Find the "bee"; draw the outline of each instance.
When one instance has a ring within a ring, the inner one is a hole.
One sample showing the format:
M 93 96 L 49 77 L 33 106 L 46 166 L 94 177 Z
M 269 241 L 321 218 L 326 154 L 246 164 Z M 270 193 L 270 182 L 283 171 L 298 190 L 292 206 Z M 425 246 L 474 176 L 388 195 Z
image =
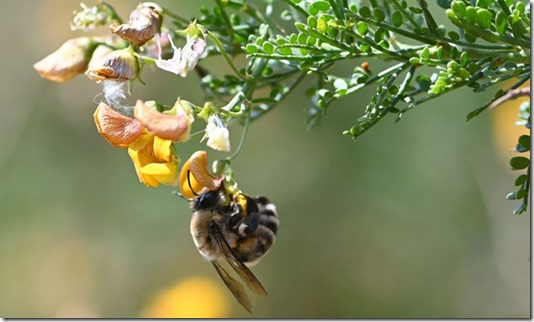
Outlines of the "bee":
M 254 266 L 265 256 L 275 242 L 279 221 L 276 210 L 276 206 L 270 202 L 268 198 L 261 196 L 254 198 L 241 193 L 230 195 L 222 185 L 219 189 L 202 193 L 190 201 L 192 216 L 190 228 L 194 242 L 200 253 L 205 259 L 212 263 L 215 269 L 235 298 L 250 313 L 252 308 L 251 302 L 243 287 L 242 283 L 232 277 L 223 266 L 225 261 L 238 274 L 252 292 L 265 297 L 268 293 L 248 267 Z

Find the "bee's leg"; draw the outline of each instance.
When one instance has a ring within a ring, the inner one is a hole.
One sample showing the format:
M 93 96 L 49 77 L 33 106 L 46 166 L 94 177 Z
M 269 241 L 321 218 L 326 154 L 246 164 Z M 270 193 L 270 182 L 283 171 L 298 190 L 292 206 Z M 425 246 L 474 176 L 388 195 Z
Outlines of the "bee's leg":
M 243 217 L 243 216 L 242 212 L 234 212 L 230 217 L 228 223 L 229 227 L 232 229 L 236 228 L 238 224 L 242 221 Z
M 260 216 L 258 212 L 254 212 L 247 215 L 244 221 L 239 227 L 239 232 L 240 234 L 245 236 L 249 235 L 254 232 L 257 228 L 259 223 Z

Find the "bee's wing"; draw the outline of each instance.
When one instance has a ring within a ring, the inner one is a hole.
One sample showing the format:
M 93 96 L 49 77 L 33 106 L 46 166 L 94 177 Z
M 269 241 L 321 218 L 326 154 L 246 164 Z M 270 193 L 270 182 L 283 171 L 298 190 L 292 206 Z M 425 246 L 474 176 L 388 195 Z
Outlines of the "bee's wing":
M 246 310 L 252 313 L 251 309 L 252 307 L 250 300 L 245 291 L 241 283 L 230 276 L 224 268 L 216 261 L 212 262 L 212 263 L 221 278 L 237 300 Z
M 267 292 L 262 285 L 246 265 L 236 258 L 227 242 L 222 233 L 219 226 L 215 223 L 213 221 L 210 225 L 210 234 L 212 238 L 216 241 L 215 243 L 219 251 L 230 265 L 242 279 L 252 291 L 259 295 L 266 296 Z

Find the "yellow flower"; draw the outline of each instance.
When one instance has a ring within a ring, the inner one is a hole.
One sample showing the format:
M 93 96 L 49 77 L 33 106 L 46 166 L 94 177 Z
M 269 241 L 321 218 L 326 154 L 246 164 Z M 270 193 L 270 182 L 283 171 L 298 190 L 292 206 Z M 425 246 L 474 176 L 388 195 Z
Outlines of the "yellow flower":
M 229 306 L 228 300 L 223 290 L 218 286 L 219 284 L 200 276 L 191 277 L 172 286 L 159 293 L 145 309 L 142 313 L 142 316 L 148 318 L 224 318 L 228 316 Z
M 152 187 L 157 187 L 161 184 L 170 185 L 177 185 L 178 181 L 177 171 L 179 159 L 171 140 L 166 140 L 147 132 L 145 132 L 135 141 L 129 147 L 128 152 L 133 162 L 140 181 L 146 185 Z
M 206 151 L 197 151 L 186 161 L 181 170 L 179 180 L 181 194 L 186 198 L 193 198 L 198 195 L 201 194 L 204 189 L 211 190 L 216 190 L 220 187 L 221 183 L 224 178 L 223 176 L 215 176 L 210 173 L 207 167 L 207 155 Z

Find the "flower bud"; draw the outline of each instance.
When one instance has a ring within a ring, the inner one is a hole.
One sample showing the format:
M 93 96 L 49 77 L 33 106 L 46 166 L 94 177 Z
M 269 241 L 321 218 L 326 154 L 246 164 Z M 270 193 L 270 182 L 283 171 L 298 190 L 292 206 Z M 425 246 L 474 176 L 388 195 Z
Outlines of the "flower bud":
M 136 58 L 128 47 L 127 49 L 116 50 L 106 55 L 100 64 L 96 64 L 86 71 L 86 76 L 94 81 L 99 82 L 106 80 L 111 80 L 121 82 L 135 79 L 137 77 L 139 70 L 139 63 L 137 57 Z
M 207 145 L 213 149 L 226 152 L 230 151 L 230 146 L 229 133 L 228 129 L 220 118 L 217 114 L 213 114 L 208 118 L 208 123 L 205 130 L 205 134 L 202 140 L 207 139 Z
M 115 13 L 112 7 L 108 4 L 104 2 L 100 2 L 94 6 L 89 7 L 83 3 L 80 4 L 83 10 L 74 12 L 75 15 L 72 22 L 71 26 L 71 30 L 83 30 L 85 31 L 94 29 L 97 27 L 107 25 L 115 18 Z
M 138 100 L 135 106 L 134 113 L 135 118 L 141 122 L 150 132 L 163 139 L 182 142 L 188 140 L 192 121 L 192 111 L 186 107 L 182 104 L 181 105 L 179 99 L 172 110 L 161 113 L 148 106 L 142 101 Z
M 101 102 L 93 115 L 99 133 L 112 145 L 118 147 L 128 147 L 140 136 L 143 131 L 143 127 L 140 121 L 123 115 L 116 111 L 104 102 Z
M 146 2 L 140 4 L 135 10 L 131 12 L 129 22 L 122 24 L 114 23 L 110 25 L 111 32 L 115 34 L 137 46 L 142 46 L 149 40 L 154 37 L 155 34 L 159 32 L 163 17 L 163 9 L 157 4 L 150 2 Z
M 34 64 L 33 67 L 41 76 L 51 81 L 58 82 L 65 82 L 84 72 L 87 68 L 91 56 L 97 45 L 97 42 L 88 37 L 81 37 L 68 40 L 58 49 L 40 61 Z

